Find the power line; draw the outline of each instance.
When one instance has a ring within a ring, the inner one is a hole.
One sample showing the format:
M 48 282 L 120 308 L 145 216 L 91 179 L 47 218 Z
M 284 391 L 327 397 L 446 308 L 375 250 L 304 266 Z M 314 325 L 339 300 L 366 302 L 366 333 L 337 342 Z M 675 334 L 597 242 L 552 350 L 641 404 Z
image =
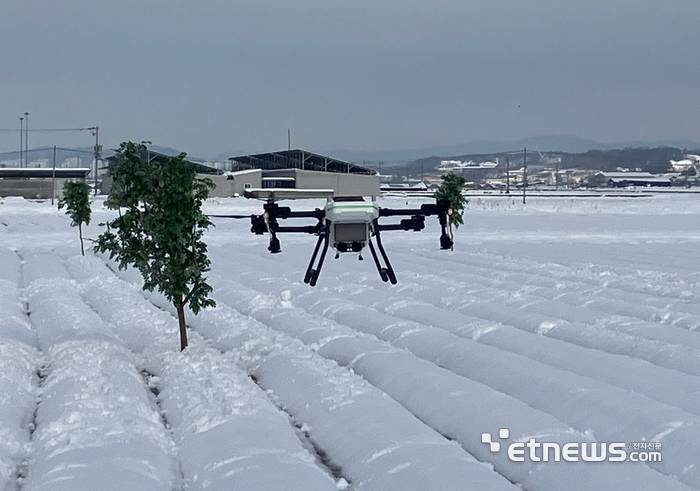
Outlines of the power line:
M 73 132 L 93 130 L 95 129 L 94 125 L 93 127 L 75 128 L 57 128 L 39 129 L 35 129 L 25 130 L 23 131 L 36 132 Z M 15 133 L 21 131 L 17 129 L 0 129 L 0 132 L 5 133 Z
M 57 150 L 74 153 L 93 155 L 95 153 L 92 151 L 76 149 L 56 147 Z M 46 147 L 42 148 L 28 150 L 28 152 L 50 152 L 54 147 Z M 18 151 L 11 151 L 9 152 L 0 152 L 0 156 L 6 156 L 17 155 L 21 153 Z
M 94 151 L 83 150 L 66 148 L 57 147 L 57 150 L 73 152 L 82 153 L 93 155 L 94 153 Z

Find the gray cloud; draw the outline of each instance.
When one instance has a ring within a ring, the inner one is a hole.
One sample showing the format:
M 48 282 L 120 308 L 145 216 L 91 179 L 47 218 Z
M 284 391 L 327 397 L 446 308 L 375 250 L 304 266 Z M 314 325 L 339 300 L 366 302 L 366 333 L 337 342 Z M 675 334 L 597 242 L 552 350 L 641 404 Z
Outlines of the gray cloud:
M 100 125 L 105 145 L 114 146 L 124 139 L 147 139 L 203 156 L 229 151 L 265 151 L 286 146 L 286 128 L 291 127 L 294 145 L 320 151 L 342 148 L 375 150 L 429 146 L 475 140 L 515 139 L 537 134 L 569 134 L 603 141 L 698 137 L 700 105 L 697 95 L 700 67 L 699 4 L 694 0 L 533 1 L 499 0 L 486 1 L 346 0 L 229 1 L 125 0 L 114 2 L 75 0 L 71 2 L 4 0 L 0 12 L 0 51 L 4 69 L 0 73 L 0 127 L 15 127 L 22 112 L 29 111 L 32 128 Z M 90 145 L 86 134 L 32 135 L 30 144 Z M 17 135 L 1 134 L 1 150 L 15 150 Z

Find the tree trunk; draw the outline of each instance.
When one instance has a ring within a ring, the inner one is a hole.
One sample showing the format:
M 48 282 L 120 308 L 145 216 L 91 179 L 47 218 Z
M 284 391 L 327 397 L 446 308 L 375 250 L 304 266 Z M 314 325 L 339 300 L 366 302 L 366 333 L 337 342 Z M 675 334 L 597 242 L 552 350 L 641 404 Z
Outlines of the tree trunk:
M 182 295 L 177 295 L 175 298 L 177 312 L 180 331 L 181 351 L 183 351 L 187 348 L 188 344 L 186 326 L 185 318 L 184 305 L 182 301 Z
M 82 226 L 79 222 L 78 227 L 79 225 L 79 235 L 80 239 L 81 249 L 82 256 L 85 256 L 83 239 L 82 232 Z

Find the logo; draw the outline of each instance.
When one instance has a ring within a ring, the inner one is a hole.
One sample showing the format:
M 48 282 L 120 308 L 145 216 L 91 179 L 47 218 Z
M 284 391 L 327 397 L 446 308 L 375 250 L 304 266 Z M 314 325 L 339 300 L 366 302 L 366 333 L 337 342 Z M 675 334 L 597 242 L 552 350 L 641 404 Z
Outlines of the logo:
M 573 442 L 561 444 L 554 442 L 541 442 L 534 438 L 530 438 L 526 441 L 514 441 L 507 446 L 507 454 L 509 459 L 514 462 L 524 462 L 526 458 L 533 462 L 544 462 L 555 461 L 577 462 L 581 461 L 590 462 L 661 462 L 661 442 L 640 442 L 627 444 L 619 442 L 610 443 L 600 442 Z M 491 453 L 500 453 L 502 445 L 500 441 L 495 441 L 490 433 L 482 433 L 481 442 L 489 445 Z M 501 428 L 498 433 L 498 440 L 506 440 L 511 436 L 508 428 Z

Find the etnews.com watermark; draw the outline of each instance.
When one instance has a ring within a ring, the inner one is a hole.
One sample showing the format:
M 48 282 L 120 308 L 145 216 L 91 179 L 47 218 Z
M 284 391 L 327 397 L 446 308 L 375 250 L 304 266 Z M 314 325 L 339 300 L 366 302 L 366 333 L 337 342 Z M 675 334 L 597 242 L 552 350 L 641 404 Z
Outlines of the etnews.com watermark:
M 570 462 L 577 462 L 581 461 L 590 462 L 661 462 L 661 443 L 657 442 L 620 443 L 586 442 L 575 442 L 562 444 L 549 442 L 540 442 L 531 437 L 528 441 L 510 443 L 507 448 L 507 455 L 510 460 L 516 462 L 523 462 L 527 459 L 533 462 L 563 461 Z M 491 452 L 496 453 L 501 452 L 501 443 L 493 440 L 491 433 L 482 433 L 482 443 L 489 444 Z M 509 439 L 510 434 L 509 429 L 500 429 L 498 436 L 501 440 Z

